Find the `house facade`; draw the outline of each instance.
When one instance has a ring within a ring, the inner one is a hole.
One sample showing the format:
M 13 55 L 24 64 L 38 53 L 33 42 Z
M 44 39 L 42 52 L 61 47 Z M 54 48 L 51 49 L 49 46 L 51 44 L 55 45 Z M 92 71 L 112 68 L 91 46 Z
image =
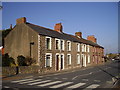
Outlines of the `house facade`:
M 12 57 L 15 59 L 15 60 L 17 64 L 17 57 L 21 55 L 25 56 L 26 57 L 28 56 L 36 60 L 36 65 L 40 66 L 40 68 L 51 71 L 57 71 L 75 68 L 80 67 L 86 67 L 90 65 L 103 63 L 104 61 L 103 57 L 104 53 L 104 48 L 101 46 L 97 44 L 97 39 L 93 36 L 88 36 L 87 39 L 83 39 L 82 37 L 82 33 L 80 32 L 76 32 L 75 35 L 73 35 L 67 34 L 63 32 L 63 28 L 61 23 L 57 23 L 54 27 L 54 30 L 43 27 L 26 22 L 26 18 L 24 17 L 23 17 L 16 20 L 16 24 L 12 30 L 7 36 L 5 39 L 5 53 L 7 53 Z

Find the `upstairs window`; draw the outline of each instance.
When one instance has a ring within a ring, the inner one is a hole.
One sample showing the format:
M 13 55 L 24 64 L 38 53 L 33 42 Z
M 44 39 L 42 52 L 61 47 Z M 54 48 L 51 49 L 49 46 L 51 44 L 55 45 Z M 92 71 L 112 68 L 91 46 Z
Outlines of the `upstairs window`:
M 67 57 L 68 65 L 71 65 L 71 54 L 68 54 Z
M 64 40 L 61 40 L 61 50 L 64 50 Z
M 87 47 L 87 52 L 90 52 L 90 48 L 88 44 Z
M 81 44 L 77 43 L 77 50 L 79 53 L 80 49 L 80 45 Z
M 55 42 L 56 50 L 59 50 L 60 48 L 60 40 L 59 39 L 55 39 Z
M 71 42 L 69 41 L 67 41 L 67 50 L 70 51 L 71 51 Z
M 45 66 L 46 67 L 52 67 L 52 54 L 50 53 L 46 53 Z
M 51 37 L 46 37 L 46 48 L 50 50 L 51 50 Z

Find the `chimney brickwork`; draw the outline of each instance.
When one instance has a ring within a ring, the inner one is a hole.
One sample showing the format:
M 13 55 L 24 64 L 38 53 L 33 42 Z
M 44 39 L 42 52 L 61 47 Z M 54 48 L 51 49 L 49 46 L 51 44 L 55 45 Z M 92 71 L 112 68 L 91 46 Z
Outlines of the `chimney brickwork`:
M 59 32 L 63 32 L 62 31 L 63 28 L 61 23 L 58 23 L 54 26 L 54 30 Z
M 93 36 L 95 35 L 90 35 L 92 36 L 88 36 L 87 39 L 88 40 L 93 41 L 91 42 L 97 43 L 97 39 Z
M 82 32 L 77 32 L 76 31 L 75 36 L 82 38 Z
M 26 18 L 24 17 L 20 18 L 19 17 L 16 21 L 16 24 L 26 23 Z

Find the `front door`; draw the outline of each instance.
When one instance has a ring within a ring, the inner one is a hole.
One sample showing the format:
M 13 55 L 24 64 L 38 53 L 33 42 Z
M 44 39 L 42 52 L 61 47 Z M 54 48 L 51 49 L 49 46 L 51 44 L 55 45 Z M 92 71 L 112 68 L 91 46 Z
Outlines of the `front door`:
M 63 59 L 63 55 L 61 55 L 61 69 L 63 69 L 63 63 L 64 63 Z
M 56 70 L 59 70 L 59 55 L 56 55 Z

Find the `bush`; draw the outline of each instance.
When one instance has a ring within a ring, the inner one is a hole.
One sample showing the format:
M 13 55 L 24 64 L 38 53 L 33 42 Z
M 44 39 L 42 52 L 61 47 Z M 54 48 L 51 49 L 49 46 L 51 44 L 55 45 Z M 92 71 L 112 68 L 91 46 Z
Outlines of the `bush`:
M 27 57 L 25 59 L 25 57 L 21 55 L 22 56 L 18 56 L 17 59 L 19 67 L 20 66 L 29 66 L 37 62 L 35 61 L 37 60 L 31 59 L 33 58 Z
M 21 55 L 22 56 L 18 56 L 17 59 L 17 61 L 19 66 L 27 66 L 27 65 L 25 61 L 25 57 Z
M 9 57 L 8 53 L 7 53 L 3 55 L 2 58 L 2 66 L 10 66 L 15 65 L 15 60 L 11 57 Z

